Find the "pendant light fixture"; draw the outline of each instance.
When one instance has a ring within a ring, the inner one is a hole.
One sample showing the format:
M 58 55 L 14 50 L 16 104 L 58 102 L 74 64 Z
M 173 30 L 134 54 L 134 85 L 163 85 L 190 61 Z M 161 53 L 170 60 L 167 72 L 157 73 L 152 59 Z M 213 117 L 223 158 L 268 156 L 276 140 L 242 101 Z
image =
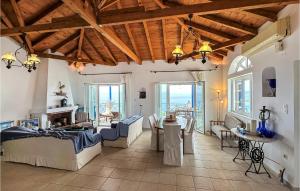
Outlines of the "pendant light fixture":
M 189 20 L 188 33 L 183 39 L 181 45 L 176 45 L 175 49 L 172 52 L 173 57 L 175 57 L 175 64 L 178 65 L 180 59 L 183 55 L 183 50 L 182 48 L 185 41 L 191 36 L 193 36 L 198 42 L 201 41 L 200 35 L 195 32 L 192 27 L 192 20 L 193 14 L 189 14 Z M 206 63 L 207 57 L 207 55 L 213 52 L 212 48 L 210 46 L 208 41 L 202 41 L 200 48 L 198 50 L 194 50 L 195 53 L 200 54 L 202 61 L 203 64 Z
M 40 64 L 40 60 L 37 56 L 36 54 L 30 54 L 28 50 L 25 45 L 24 43 L 22 46 L 15 51 L 14 55 L 10 52 L 8 52 L 2 55 L 1 60 L 5 63 L 7 68 L 9 69 L 13 66 L 20 67 L 24 67 L 30 72 L 37 69 L 37 65 Z M 18 57 L 19 53 L 20 54 L 19 50 L 20 50 L 23 49 L 26 51 L 26 59 L 25 61 L 21 61 Z M 14 64 L 17 60 L 19 62 L 18 64 Z

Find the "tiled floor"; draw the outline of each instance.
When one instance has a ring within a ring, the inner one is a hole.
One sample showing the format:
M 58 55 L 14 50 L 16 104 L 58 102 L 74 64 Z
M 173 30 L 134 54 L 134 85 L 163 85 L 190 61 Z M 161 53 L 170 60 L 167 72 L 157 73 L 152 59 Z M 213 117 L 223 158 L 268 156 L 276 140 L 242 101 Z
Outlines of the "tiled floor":
M 93 191 L 97 190 L 116 191 L 207 191 L 211 190 L 218 191 L 286 191 L 288 189 L 280 185 L 278 178 L 274 176 L 271 180 L 265 175 L 253 175 L 245 176 L 244 173 L 248 166 L 245 162 L 232 163 L 233 155 L 237 152 L 233 149 L 226 149 L 222 152 L 219 148 L 219 141 L 214 137 L 196 134 L 196 153 L 193 155 L 184 155 L 184 165 L 181 167 L 170 167 L 162 165 L 162 159 L 163 153 L 159 153 L 149 150 L 151 132 L 146 130 L 130 148 L 126 149 L 103 148 L 103 152 L 79 171 L 75 172 L 38 167 L 34 167 L 29 165 L 4 162 L 1 163 L 1 191 Z

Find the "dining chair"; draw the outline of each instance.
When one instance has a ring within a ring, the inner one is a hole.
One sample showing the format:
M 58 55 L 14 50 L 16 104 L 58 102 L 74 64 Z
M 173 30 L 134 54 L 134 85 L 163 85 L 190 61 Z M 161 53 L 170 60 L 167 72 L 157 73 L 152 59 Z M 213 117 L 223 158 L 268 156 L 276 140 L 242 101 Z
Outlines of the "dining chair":
M 157 124 L 159 123 L 159 119 L 156 113 L 154 113 L 153 116 Z
M 151 148 L 152 150 L 156 150 L 157 148 L 157 130 L 156 126 L 157 124 L 153 115 L 150 115 L 148 119 L 149 119 L 149 122 L 151 130 Z M 162 151 L 163 151 L 164 139 L 164 131 L 160 130 L 158 130 L 159 134 L 159 150 Z
M 189 154 L 194 154 L 194 130 L 196 122 L 195 118 L 194 120 L 193 118 L 192 121 L 190 125 L 190 128 L 187 130 L 185 130 L 184 137 L 184 153 Z
M 183 141 L 181 135 L 181 126 L 179 125 L 170 125 L 164 124 L 164 149 L 164 153 L 163 162 L 165 165 L 178 166 L 182 166 L 183 162 Z

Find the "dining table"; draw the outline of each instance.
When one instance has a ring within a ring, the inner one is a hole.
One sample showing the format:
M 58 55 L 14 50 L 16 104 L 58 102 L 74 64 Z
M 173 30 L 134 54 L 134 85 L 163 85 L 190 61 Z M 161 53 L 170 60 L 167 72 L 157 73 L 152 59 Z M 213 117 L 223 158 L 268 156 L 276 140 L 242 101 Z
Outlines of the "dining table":
M 183 117 L 176 117 L 176 120 L 172 121 L 170 121 L 165 118 L 161 118 L 156 126 L 157 132 L 157 152 L 159 152 L 159 131 L 164 130 L 164 125 L 180 125 L 182 133 L 183 147 L 183 154 L 184 152 L 184 134 L 187 122 L 187 119 Z

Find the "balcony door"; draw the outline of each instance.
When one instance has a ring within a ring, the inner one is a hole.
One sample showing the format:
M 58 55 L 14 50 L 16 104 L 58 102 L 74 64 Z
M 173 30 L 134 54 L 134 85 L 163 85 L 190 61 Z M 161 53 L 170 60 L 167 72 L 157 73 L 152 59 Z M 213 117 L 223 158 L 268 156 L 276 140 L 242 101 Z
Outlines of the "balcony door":
M 205 93 L 204 92 L 204 82 L 191 82 L 175 83 L 160 83 L 156 85 L 156 113 L 158 113 L 160 117 L 164 117 L 168 111 L 180 113 L 184 115 L 189 115 L 196 119 L 197 121 L 196 125 L 195 130 L 204 134 L 205 130 L 204 125 L 205 121 L 204 102 L 205 104 L 204 97 Z
M 85 95 L 85 111 L 89 113 L 91 119 L 95 120 L 95 124 L 100 126 L 105 125 L 109 125 L 110 121 L 110 116 L 113 114 L 117 114 L 120 120 L 125 118 L 125 102 L 126 104 L 125 97 L 125 84 L 86 84 L 85 86 L 86 90 Z

